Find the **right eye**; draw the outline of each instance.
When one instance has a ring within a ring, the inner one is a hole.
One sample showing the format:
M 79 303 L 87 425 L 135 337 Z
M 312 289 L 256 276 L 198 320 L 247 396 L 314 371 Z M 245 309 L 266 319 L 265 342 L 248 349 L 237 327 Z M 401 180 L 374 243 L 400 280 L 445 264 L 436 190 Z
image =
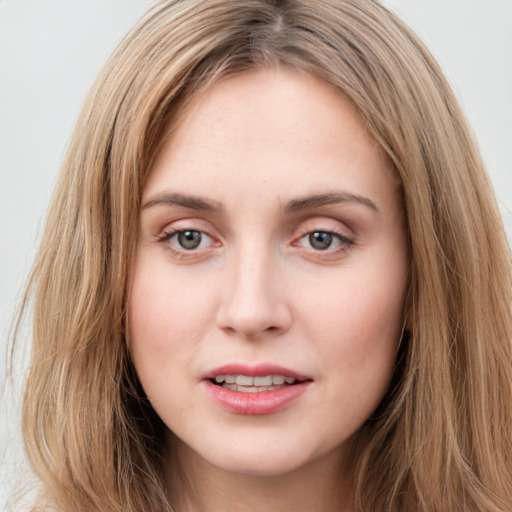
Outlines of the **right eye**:
M 165 233 L 160 239 L 161 242 L 165 242 L 170 245 L 172 250 L 179 252 L 190 252 L 208 248 L 213 244 L 213 239 L 207 234 L 201 231 L 190 229 L 182 229 L 178 230 L 174 229 Z

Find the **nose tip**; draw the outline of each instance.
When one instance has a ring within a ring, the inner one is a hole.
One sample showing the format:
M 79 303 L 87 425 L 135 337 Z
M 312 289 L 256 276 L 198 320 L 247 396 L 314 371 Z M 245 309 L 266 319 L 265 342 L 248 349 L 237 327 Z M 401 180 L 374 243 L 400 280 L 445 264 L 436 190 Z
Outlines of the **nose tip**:
M 271 276 L 265 277 L 262 272 L 247 272 L 234 277 L 230 289 L 226 289 L 223 302 L 219 309 L 218 316 L 218 326 L 223 330 L 231 334 L 237 334 L 246 339 L 255 339 L 279 334 L 288 330 L 291 323 L 291 317 L 290 310 L 286 302 L 282 288 L 278 292 L 279 284 Z
M 253 318 L 238 318 L 237 321 L 226 321 L 224 326 L 220 326 L 226 331 L 233 334 L 237 334 L 246 339 L 254 339 L 266 334 L 277 334 L 281 329 L 277 326 L 264 324 L 259 322 L 255 322 Z

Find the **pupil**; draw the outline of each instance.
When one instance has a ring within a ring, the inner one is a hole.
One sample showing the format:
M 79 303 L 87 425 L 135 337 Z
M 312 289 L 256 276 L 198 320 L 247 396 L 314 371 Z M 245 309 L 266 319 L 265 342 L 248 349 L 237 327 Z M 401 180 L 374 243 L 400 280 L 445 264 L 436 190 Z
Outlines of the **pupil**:
M 197 231 L 183 231 L 178 234 L 178 241 L 181 246 L 186 249 L 193 249 L 197 248 L 200 244 L 201 240 L 201 233 Z
M 323 250 L 328 249 L 332 242 L 332 234 L 325 232 L 314 232 L 309 235 L 309 241 L 312 247 L 319 250 Z

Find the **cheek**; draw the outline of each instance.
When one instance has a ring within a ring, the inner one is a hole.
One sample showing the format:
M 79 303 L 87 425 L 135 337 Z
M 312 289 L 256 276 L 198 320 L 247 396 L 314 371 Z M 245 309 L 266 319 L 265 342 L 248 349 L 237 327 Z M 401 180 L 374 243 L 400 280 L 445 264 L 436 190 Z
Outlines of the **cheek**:
M 173 349 L 178 342 L 181 349 L 191 348 L 201 333 L 204 323 L 209 317 L 207 313 L 208 308 L 212 301 L 210 287 L 200 286 L 192 286 L 191 282 L 184 277 L 151 265 L 137 265 L 134 272 L 129 300 L 129 324 L 133 348 L 143 344 L 145 349 L 155 352 L 166 352 Z
M 130 334 L 130 348 L 135 367 L 141 383 L 154 408 L 166 424 L 170 425 L 172 420 L 171 412 L 186 414 L 191 417 L 195 414 L 193 409 L 194 401 L 187 393 L 191 377 L 184 370 L 193 367 L 199 344 L 204 335 L 209 321 L 208 306 L 212 301 L 211 294 L 207 291 L 213 288 L 198 285 L 195 287 L 191 286 L 189 280 L 169 270 L 169 265 L 157 265 L 147 259 L 137 263 L 134 271 L 128 305 L 128 318 Z M 182 396 L 188 396 L 187 400 L 182 400 Z M 187 293 L 179 292 L 187 289 Z
M 204 329 L 205 305 L 208 297 L 204 288 L 192 289 L 186 280 L 177 275 L 170 275 L 168 265 L 156 265 L 143 261 L 136 265 L 132 280 L 128 306 L 128 318 L 130 334 L 130 348 L 137 373 L 144 389 L 153 406 L 165 423 L 169 424 L 173 417 L 168 415 L 170 410 L 174 414 L 194 415 L 194 402 L 190 397 L 185 401 L 180 398 L 186 395 L 189 376 L 183 370 L 191 367 Z M 188 293 L 176 292 L 185 289 Z
M 340 389 L 352 389 L 356 396 L 368 392 L 369 403 L 376 405 L 387 388 L 395 363 L 396 355 L 403 325 L 405 296 L 407 281 L 406 266 L 398 266 L 396 272 L 389 271 L 390 267 L 378 266 L 373 271 L 371 265 L 361 265 L 361 272 L 355 268 L 335 280 L 329 281 L 320 291 L 311 286 L 312 292 L 309 297 L 303 296 L 301 312 L 296 316 L 309 320 L 304 322 L 305 328 L 309 330 L 309 337 L 315 340 L 313 346 L 318 357 L 326 360 L 330 373 L 336 377 L 331 381 L 333 394 L 336 386 Z
M 405 295 L 402 280 L 396 283 L 392 280 L 386 280 L 374 281 L 378 278 L 369 273 L 361 276 L 342 278 L 338 280 L 333 280 L 319 290 L 312 286 L 313 293 L 307 295 L 303 294 L 301 309 L 297 317 L 309 319 L 308 326 L 325 340 L 329 340 L 333 345 L 332 349 L 341 347 L 337 340 L 342 340 L 353 350 L 364 352 L 368 344 L 378 345 L 380 341 L 395 340 L 401 330 L 403 319 Z

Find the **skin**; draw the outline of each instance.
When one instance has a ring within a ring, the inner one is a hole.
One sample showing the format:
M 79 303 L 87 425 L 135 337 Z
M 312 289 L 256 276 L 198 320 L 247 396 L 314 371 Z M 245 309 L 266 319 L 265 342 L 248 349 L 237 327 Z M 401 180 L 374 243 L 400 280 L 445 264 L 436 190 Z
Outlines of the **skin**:
M 409 267 L 405 222 L 398 191 L 389 163 L 364 126 L 361 118 L 341 94 L 314 78 L 286 69 L 253 71 L 216 83 L 197 97 L 185 116 L 163 142 L 144 189 L 138 248 L 129 300 L 129 318 L 133 358 L 139 378 L 156 412 L 169 428 L 169 449 L 179 466 L 169 464 L 170 486 L 176 487 L 176 469 L 189 480 L 181 500 L 175 510 L 242 511 L 350 511 L 350 488 L 341 484 L 351 476 L 346 454 L 356 434 L 382 399 L 391 378 L 402 328 Z M 255 416 L 235 413 L 220 407 L 206 392 L 204 373 L 227 363 L 272 363 L 292 369 L 310 378 L 306 392 L 276 413 Z M 181 231 L 194 231 L 201 244 L 195 249 L 183 248 Z M 328 240 L 332 245 L 318 246 L 318 239 Z M 191 203 L 190 196 L 204 201 Z

